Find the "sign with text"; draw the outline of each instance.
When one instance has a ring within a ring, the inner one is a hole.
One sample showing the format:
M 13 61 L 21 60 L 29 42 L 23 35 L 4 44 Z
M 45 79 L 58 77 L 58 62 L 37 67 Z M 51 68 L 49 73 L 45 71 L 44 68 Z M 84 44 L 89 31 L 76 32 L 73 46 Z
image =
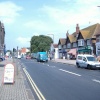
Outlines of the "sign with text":
M 5 66 L 4 73 L 4 83 L 14 83 L 14 65 L 12 64 L 8 64 Z

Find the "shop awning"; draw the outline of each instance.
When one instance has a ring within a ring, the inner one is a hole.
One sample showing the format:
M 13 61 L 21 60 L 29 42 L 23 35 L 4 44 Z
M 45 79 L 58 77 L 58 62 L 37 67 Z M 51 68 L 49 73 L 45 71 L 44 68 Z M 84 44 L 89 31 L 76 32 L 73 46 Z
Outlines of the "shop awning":
M 71 50 L 67 53 L 69 54 L 76 55 L 76 48 L 72 49 L 69 49 Z

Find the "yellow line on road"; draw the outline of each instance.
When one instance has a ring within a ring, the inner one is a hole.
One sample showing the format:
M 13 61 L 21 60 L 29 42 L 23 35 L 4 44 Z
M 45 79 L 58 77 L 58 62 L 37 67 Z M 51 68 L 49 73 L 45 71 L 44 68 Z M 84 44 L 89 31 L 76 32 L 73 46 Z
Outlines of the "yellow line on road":
M 34 90 L 39 99 L 40 100 L 47 100 L 45 98 L 40 91 L 33 80 L 32 79 L 31 77 L 25 68 L 23 68 L 24 71 L 26 75 L 29 80 L 30 84 L 31 82 L 32 87 Z

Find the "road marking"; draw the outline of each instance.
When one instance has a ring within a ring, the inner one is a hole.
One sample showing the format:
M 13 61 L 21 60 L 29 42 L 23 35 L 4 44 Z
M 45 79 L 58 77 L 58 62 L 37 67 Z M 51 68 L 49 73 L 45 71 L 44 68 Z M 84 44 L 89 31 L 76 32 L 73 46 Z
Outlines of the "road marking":
M 99 83 L 100 83 L 100 81 L 95 79 L 92 79 L 92 81 Z
M 40 100 L 47 100 L 45 98 L 40 91 L 33 80 L 32 79 L 31 77 L 25 68 L 23 68 L 24 71 L 26 75 L 29 80 L 29 81 L 32 86 L 32 87 L 34 90 L 36 94 L 39 99 Z
M 77 76 L 81 76 L 82 75 L 78 74 L 68 71 L 62 69 L 58 69 L 64 72 L 66 72 Z
M 49 66 L 53 68 L 56 66 Z

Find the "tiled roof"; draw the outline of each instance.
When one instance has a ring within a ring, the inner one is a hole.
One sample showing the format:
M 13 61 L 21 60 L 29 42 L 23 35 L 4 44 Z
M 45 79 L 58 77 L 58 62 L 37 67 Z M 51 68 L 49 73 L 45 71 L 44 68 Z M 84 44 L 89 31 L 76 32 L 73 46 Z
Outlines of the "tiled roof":
M 58 44 L 53 44 L 54 48 L 58 48 Z
M 95 24 L 86 28 L 85 28 L 80 31 L 82 35 L 84 38 L 84 39 L 95 38 L 97 37 L 95 36 L 98 32 L 100 35 L 100 24 L 96 23 L 98 24 Z
M 84 39 L 87 39 L 92 36 L 89 34 L 91 32 L 87 30 L 81 30 L 80 32 L 82 35 Z
M 74 33 L 70 35 L 68 35 L 68 37 L 71 43 L 76 42 L 76 38 Z
M 58 45 L 59 44 L 64 45 L 66 42 L 66 38 L 60 38 L 59 41 Z

